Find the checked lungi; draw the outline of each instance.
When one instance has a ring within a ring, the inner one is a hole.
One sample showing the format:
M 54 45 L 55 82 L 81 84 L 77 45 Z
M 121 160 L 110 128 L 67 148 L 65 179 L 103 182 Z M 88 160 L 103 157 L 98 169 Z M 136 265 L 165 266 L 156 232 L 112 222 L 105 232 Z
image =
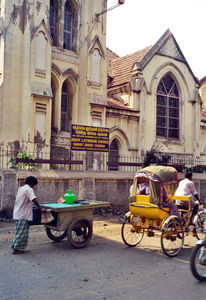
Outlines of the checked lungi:
M 24 249 L 27 247 L 28 242 L 29 224 L 27 220 L 17 220 L 16 223 L 16 229 L 14 239 L 10 247 L 13 249 L 23 250 Z

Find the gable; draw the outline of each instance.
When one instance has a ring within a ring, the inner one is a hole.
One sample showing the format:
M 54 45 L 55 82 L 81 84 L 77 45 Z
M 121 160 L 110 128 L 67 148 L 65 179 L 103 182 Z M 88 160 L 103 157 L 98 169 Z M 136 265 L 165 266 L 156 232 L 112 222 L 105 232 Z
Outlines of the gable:
M 184 61 L 186 61 L 177 44 L 173 36 L 170 36 L 166 41 L 162 47 L 157 51 L 158 54 L 171 57 L 177 59 Z
M 45 36 L 49 42 L 51 46 L 52 44 L 52 40 L 50 32 L 46 25 L 45 20 L 44 22 L 44 18 L 37 27 L 33 28 L 32 35 L 32 40 L 36 34 L 41 31 L 44 32 Z
M 199 80 L 195 77 L 181 50 L 173 35 L 170 31 L 169 28 L 162 36 L 154 45 L 142 59 L 141 61 L 137 62 L 133 65 L 132 71 L 142 71 L 154 56 L 158 54 L 161 55 L 169 57 L 182 62 L 186 65 L 188 69 L 195 81 L 195 82 L 199 84 Z
M 105 54 L 103 48 L 103 47 L 98 36 L 96 35 L 93 40 L 89 49 L 89 53 L 91 54 L 94 50 L 95 48 L 99 48 L 98 49 L 102 57 L 105 59 Z

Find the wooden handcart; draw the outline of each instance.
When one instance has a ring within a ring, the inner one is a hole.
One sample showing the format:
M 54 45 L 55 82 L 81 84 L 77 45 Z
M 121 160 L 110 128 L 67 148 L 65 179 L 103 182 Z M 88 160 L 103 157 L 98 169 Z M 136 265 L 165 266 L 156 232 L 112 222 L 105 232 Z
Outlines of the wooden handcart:
M 75 248 L 82 248 L 88 245 L 88 244 L 91 239 L 93 231 L 93 212 L 94 208 L 107 207 L 111 206 L 109 202 L 95 201 L 89 200 L 83 201 L 83 200 L 78 203 L 71 204 L 59 203 L 47 203 L 41 204 L 41 207 L 45 209 L 50 209 L 52 214 L 56 217 L 50 224 L 52 225 L 46 225 L 46 232 L 48 237 L 55 242 L 59 242 L 67 237 L 67 240 L 70 245 Z

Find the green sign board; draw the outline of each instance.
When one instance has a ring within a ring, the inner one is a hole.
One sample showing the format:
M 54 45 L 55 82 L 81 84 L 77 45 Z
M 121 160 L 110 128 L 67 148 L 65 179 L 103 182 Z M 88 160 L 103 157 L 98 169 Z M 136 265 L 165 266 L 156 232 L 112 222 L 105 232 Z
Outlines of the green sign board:
M 108 152 L 109 148 L 109 128 L 95 127 L 91 126 L 75 125 L 73 123 L 72 127 L 71 146 L 71 150 L 90 151 L 95 151 Z

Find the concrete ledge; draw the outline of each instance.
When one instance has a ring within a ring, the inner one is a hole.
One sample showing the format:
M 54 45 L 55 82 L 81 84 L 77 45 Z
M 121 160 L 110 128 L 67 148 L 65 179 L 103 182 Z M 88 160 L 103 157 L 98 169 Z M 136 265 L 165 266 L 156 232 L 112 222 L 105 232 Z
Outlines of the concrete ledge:
M 17 191 L 20 186 L 24 184 L 26 177 L 31 176 L 35 176 L 38 180 L 38 185 L 34 187 L 34 191 L 40 203 L 56 202 L 61 197 L 63 197 L 67 190 L 72 190 L 76 196 L 76 199 L 84 199 L 110 202 L 114 207 L 121 205 L 127 206 L 128 202 L 129 189 L 132 183 L 134 175 L 134 172 L 100 172 L 94 171 L 80 172 L 53 170 L 37 170 L 33 172 L 25 170 L 15 170 L 9 169 L 1 174 L 3 179 L 0 183 L 0 191 L 2 195 L 0 199 L 0 216 L 11 217 Z M 7 175 L 8 172 L 10 175 L 10 181 Z M 9 187 L 7 191 L 5 184 Z
M 136 172 L 129 172 L 109 171 L 104 172 L 94 171 L 71 171 L 51 170 L 38 170 L 31 172 L 32 171 L 22 170 L 17 170 L 17 175 L 19 179 L 23 179 L 29 176 L 34 176 L 40 179 L 59 178 L 59 179 L 72 178 L 101 178 L 116 179 L 118 178 L 123 179 L 125 178 L 130 179 L 134 177 L 135 173 Z
M 39 184 L 33 188 L 40 203 L 56 202 L 61 196 L 62 198 L 67 190 L 72 190 L 76 196 L 76 199 L 84 199 L 110 202 L 112 207 L 121 207 L 119 206 L 127 207 L 130 187 L 132 184 L 135 172 L 128 172 L 110 171 L 106 172 L 90 171 L 85 172 L 53 170 L 37 170 L 33 172 L 25 170 L 0 169 L 0 217 L 11 217 L 12 215 L 17 189 L 24 184 L 26 177 L 31 176 L 35 176 L 38 180 Z M 193 174 L 193 180 L 202 201 L 206 202 L 206 173 L 202 174 Z M 184 178 L 184 174 L 179 173 L 179 179 Z

